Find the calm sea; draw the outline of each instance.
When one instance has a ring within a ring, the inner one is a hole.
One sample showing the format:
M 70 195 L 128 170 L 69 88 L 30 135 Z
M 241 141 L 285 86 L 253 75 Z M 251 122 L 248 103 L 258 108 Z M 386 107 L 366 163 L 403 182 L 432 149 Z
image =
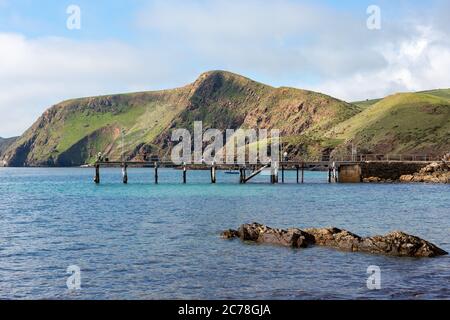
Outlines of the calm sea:
M 362 236 L 380 234 L 395 230 L 401 230 L 424 238 L 450 252 L 450 186 L 417 184 L 326 184 L 327 172 L 306 172 L 304 185 L 295 185 L 295 172 L 288 172 L 286 184 L 269 185 L 269 176 L 259 176 L 253 183 L 238 185 L 239 176 L 219 172 L 217 185 L 209 184 L 209 171 L 188 171 L 188 185 L 183 185 L 180 170 L 160 169 L 159 185 L 153 184 L 153 169 L 129 169 L 129 185 L 122 185 L 120 169 L 101 169 L 102 184 L 96 186 L 92 181 L 93 169 L 28 169 L 0 168 L 0 298 L 5 299 L 191 299 L 355 299 L 359 298 L 380 299 L 450 299 L 450 256 L 428 259 L 398 258 L 346 252 L 320 247 L 297 250 L 264 245 L 252 245 L 219 239 L 220 230 L 237 227 L 241 224 L 255 221 L 276 227 L 312 227 L 335 226 L 347 229 Z M 381 290 L 369 290 L 366 285 L 367 269 L 371 264 L 381 268 Z M 67 267 L 77 265 L 81 271 L 81 290 L 75 291 L 67 289 Z

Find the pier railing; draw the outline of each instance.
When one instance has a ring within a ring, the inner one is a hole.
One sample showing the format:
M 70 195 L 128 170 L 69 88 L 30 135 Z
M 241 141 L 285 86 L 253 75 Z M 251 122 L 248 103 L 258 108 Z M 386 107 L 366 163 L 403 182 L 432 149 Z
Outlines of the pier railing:
M 377 161 L 384 161 L 388 162 L 392 161 L 413 162 L 424 161 L 422 162 L 441 161 L 444 157 L 444 155 L 413 154 L 359 154 L 355 155 L 322 155 L 319 160 L 316 158 L 315 160 L 307 158 L 297 157 L 292 160 L 309 162 L 316 161 L 325 161 L 346 162 L 354 162 Z
M 394 161 L 411 162 L 424 162 L 441 161 L 444 157 L 444 155 L 414 154 L 361 154 L 353 155 L 347 154 L 349 155 L 323 155 L 315 157 L 303 157 L 299 156 L 293 157 L 287 157 L 280 159 L 279 163 L 284 163 L 288 164 L 290 163 L 297 164 L 306 163 L 315 164 L 321 164 L 329 162 L 356 162 L 377 161 L 381 162 L 385 161 L 388 162 Z M 174 164 L 170 158 L 156 158 L 152 157 L 151 160 L 116 160 L 106 161 L 102 160 L 96 162 L 106 165 L 120 165 L 125 162 L 131 165 L 144 166 L 153 166 L 155 162 L 165 166 L 181 166 L 181 164 Z M 240 163 L 235 159 L 234 163 L 223 163 L 224 166 L 240 166 L 263 165 L 268 164 L 263 162 Z M 193 164 L 196 165 L 209 165 L 205 162 L 201 164 Z

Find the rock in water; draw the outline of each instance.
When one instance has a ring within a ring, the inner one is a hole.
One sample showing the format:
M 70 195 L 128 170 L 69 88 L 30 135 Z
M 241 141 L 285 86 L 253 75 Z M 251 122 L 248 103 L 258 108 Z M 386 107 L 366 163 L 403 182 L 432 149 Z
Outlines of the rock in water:
M 244 241 L 250 241 L 258 243 L 263 243 L 286 246 L 296 248 L 305 248 L 311 245 L 318 245 L 330 247 L 348 251 L 355 251 L 404 257 L 431 257 L 448 254 L 447 252 L 434 245 L 420 238 L 398 231 L 393 232 L 383 236 L 361 237 L 348 231 L 333 227 L 329 228 L 313 228 L 302 230 L 297 228 L 293 228 L 285 230 L 272 228 L 258 223 L 240 225 L 239 230 L 227 230 L 221 233 L 222 237 L 226 239 L 239 238 Z
M 439 162 L 434 162 L 428 165 L 423 168 L 418 172 L 412 175 L 404 175 L 400 177 L 400 182 L 414 182 L 437 183 L 450 183 L 450 163 L 444 161 Z
M 359 251 L 392 255 L 396 256 L 413 257 L 431 257 L 448 254 L 448 253 L 435 245 L 418 237 L 410 235 L 400 231 L 396 231 L 386 235 L 363 238 L 359 246 Z
M 237 237 L 239 237 L 238 232 L 234 230 L 230 229 L 228 230 L 226 230 L 221 233 L 222 238 L 227 239 L 231 239 Z
M 238 230 L 227 230 L 222 232 L 221 236 L 226 239 L 229 239 L 237 237 L 244 241 L 250 241 L 260 243 L 266 243 L 285 246 L 288 246 L 296 248 L 305 248 L 310 244 L 314 243 L 314 238 L 309 234 L 299 229 L 294 228 L 286 230 L 280 229 L 274 229 L 258 223 L 253 223 L 251 224 L 242 224 Z
M 304 231 L 312 235 L 315 244 L 318 245 L 338 248 L 343 250 L 354 251 L 358 251 L 359 244 L 362 238 L 348 231 L 339 229 L 339 228 L 332 227 L 330 228 L 315 228 L 307 229 Z

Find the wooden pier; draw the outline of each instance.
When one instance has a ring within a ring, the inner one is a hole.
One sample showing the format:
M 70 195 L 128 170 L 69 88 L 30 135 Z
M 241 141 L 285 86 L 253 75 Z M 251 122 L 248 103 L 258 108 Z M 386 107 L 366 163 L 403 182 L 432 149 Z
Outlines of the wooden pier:
M 218 164 L 214 163 L 192 164 L 175 164 L 170 161 L 153 161 L 149 162 L 131 161 L 115 161 L 111 162 L 96 162 L 94 165 L 95 170 L 94 183 L 99 184 L 101 180 L 100 171 L 101 168 L 122 168 L 122 180 L 124 184 L 128 184 L 128 168 L 153 168 L 154 172 L 154 180 L 155 184 L 159 184 L 159 177 L 158 172 L 159 168 L 175 168 L 180 170 L 180 179 L 184 185 L 188 182 L 188 170 L 210 170 L 210 182 L 213 184 L 217 183 L 217 172 L 221 170 L 231 171 L 239 171 L 239 183 L 245 184 L 265 170 L 270 171 L 270 178 L 268 182 L 275 184 L 279 183 L 281 174 L 281 183 L 285 183 L 285 171 L 296 171 L 296 183 L 301 184 L 305 183 L 305 178 L 304 171 L 318 168 L 322 171 L 328 171 L 328 183 L 345 182 L 361 182 L 364 176 L 372 174 L 376 174 L 375 170 L 391 172 L 392 175 L 413 173 L 418 168 L 425 166 L 431 161 L 283 161 L 266 164 Z
M 210 170 L 210 180 L 213 184 L 217 182 L 217 171 L 239 171 L 239 183 L 245 184 L 265 170 L 270 170 L 270 183 L 274 184 L 279 182 L 279 175 L 281 167 L 281 182 L 285 183 L 285 171 L 296 170 L 296 183 L 304 183 L 304 171 L 315 167 L 319 167 L 323 168 L 327 167 L 331 164 L 325 161 L 311 162 L 285 161 L 272 164 L 218 164 L 210 163 L 212 164 L 175 164 L 170 161 L 155 161 L 151 162 L 131 161 L 114 161 L 110 162 L 96 162 L 93 166 L 95 169 L 94 183 L 99 184 L 101 180 L 100 168 L 122 168 L 122 180 L 124 184 L 128 184 L 128 168 L 154 168 L 154 180 L 155 184 L 159 184 L 158 168 L 173 168 L 181 170 L 181 179 L 182 183 L 186 184 L 189 170 Z

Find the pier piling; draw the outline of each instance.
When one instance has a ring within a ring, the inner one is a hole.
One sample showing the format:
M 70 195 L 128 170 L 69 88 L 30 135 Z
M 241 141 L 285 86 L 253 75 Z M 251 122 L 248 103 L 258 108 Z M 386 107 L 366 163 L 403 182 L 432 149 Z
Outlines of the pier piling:
M 245 173 L 244 168 L 240 167 L 239 169 L 240 177 L 240 182 L 241 184 L 245 183 Z
M 186 163 L 183 163 L 183 184 L 186 184 L 187 180 L 187 172 Z
M 271 164 L 270 171 L 270 183 L 273 184 L 275 183 L 274 169 L 273 164 Z
M 123 179 L 123 183 L 126 184 L 128 183 L 128 179 L 127 170 L 128 165 L 125 163 L 123 163 L 122 170 Z
M 154 165 L 154 172 L 155 184 L 158 184 L 158 162 L 155 162 Z
M 211 183 L 215 184 L 216 182 L 216 167 L 214 163 L 211 167 Z
M 274 167 L 275 176 L 274 174 L 275 179 L 275 183 L 278 184 L 279 180 L 279 163 L 277 162 L 275 162 L 275 169 Z
M 278 164 L 275 162 L 271 164 L 271 183 L 274 184 L 278 183 Z
M 328 183 L 331 183 L 331 168 L 329 165 L 328 170 Z
M 101 183 L 100 182 L 100 165 L 96 164 L 95 167 L 95 173 L 94 182 L 97 184 Z

